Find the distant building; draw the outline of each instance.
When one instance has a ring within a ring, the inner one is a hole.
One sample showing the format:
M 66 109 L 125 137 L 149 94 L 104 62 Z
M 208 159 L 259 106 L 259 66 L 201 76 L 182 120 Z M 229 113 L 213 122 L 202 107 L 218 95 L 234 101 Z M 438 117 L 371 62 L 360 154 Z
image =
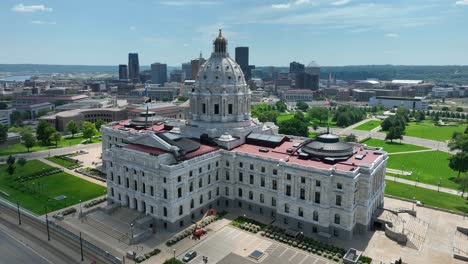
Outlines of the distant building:
M 128 69 L 127 65 L 123 64 L 120 64 L 119 67 L 119 80 L 127 80 L 128 78 Z
M 153 100 L 156 101 L 169 100 L 167 101 L 172 100 L 179 96 L 181 87 L 160 87 L 156 85 L 146 85 L 146 86 L 143 90 L 143 88 L 133 90 L 130 94 L 134 96 L 145 96 L 145 89 L 147 89 L 147 96 Z
M 423 98 L 417 97 L 414 98 L 400 97 L 380 96 L 376 96 L 369 99 L 369 106 L 377 106 L 382 105 L 386 109 L 393 109 L 398 107 L 403 106 L 411 110 L 427 110 L 429 104 L 427 100 Z
M 292 76 L 295 80 L 295 89 L 307 89 L 317 91 L 319 88 L 320 70 L 320 66 L 314 62 L 312 62 L 306 67 L 302 64 L 293 61 L 290 65 L 290 72 Z
M 173 82 L 183 83 L 185 80 L 185 72 L 182 70 L 175 70 L 170 73 L 170 81 Z
M 4 110 L 0 110 L 0 124 L 2 124 L 8 127 L 11 125 L 11 116 L 15 109 L 6 109 Z
M 244 74 L 246 80 L 250 80 L 251 78 L 251 68 L 249 65 L 249 47 L 236 47 L 235 50 L 235 61 L 238 63 L 242 70 Z
M 294 61 L 290 63 L 289 72 L 289 73 L 294 74 L 301 73 L 305 71 L 305 65 Z
M 288 89 L 290 90 L 283 91 L 281 94 L 281 99 L 285 101 L 299 102 L 300 101 L 312 101 L 313 99 L 313 91 L 308 89 Z
M 158 63 L 155 63 L 151 64 L 151 82 L 154 84 L 160 84 L 162 85 L 167 82 L 167 66 L 166 64 Z
M 185 79 L 192 79 L 192 66 L 190 62 L 186 63 L 182 63 L 182 71 L 183 71 L 185 75 Z
M 164 117 L 179 119 L 185 119 L 188 111 L 189 106 L 188 102 L 178 105 L 174 104 L 170 102 L 163 102 L 143 104 L 135 105 L 131 105 L 127 106 L 127 112 L 128 118 L 134 118 L 140 116 L 140 114 L 146 112 L 148 106 L 148 111 L 152 112 L 159 116 Z
M 25 113 L 32 119 L 36 118 L 43 113 L 49 112 L 54 110 L 55 109 L 55 105 L 51 103 L 47 102 L 41 102 L 43 103 L 32 104 L 17 106 L 15 111 L 21 113 L 21 114 L 25 114 Z
M 57 96 L 41 95 L 37 95 L 35 96 L 20 96 L 16 97 L 13 101 L 13 106 L 16 107 L 27 105 L 43 103 L 48 102 L 46 103 L 62 104 L 75 102 L 81 100 L 86 99 L 89 97 L 86 95 L 69 95 Z
M 140 81 L 139 78 L 140 69 L 139 68 L 139 64 L 138 53 L 129 53 L 128 58 L 128 76 L 131 81 L 135 83 L 137 83 Z
M 375 91 L 368 90 L 354 89 L 352 91 L 352 96 L 354 101 L 368 102 L 371 97 L 375 97 L 376 95 Z
M 192 80 L 196 80 L 196 75 L 197 77 L 198 72 L 201 67 L 205 62 L 206 60 L 204 58 L 200 57 L 199 59 L 191 60 L 191 78 Z

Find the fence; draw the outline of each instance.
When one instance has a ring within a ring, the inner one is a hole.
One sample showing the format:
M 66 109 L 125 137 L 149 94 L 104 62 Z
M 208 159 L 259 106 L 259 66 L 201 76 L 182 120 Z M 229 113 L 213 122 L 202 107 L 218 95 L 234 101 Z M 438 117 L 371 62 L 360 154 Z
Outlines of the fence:
M 108 252 L 86 240 L 82 238 L 83 247 L 96 254 L 102 257 L 110 263 L 115 264 L 121 264 L 123 263 L 121 259 L 114 256 Z M 79 236 L 53 222 L 49 221 L 49 228 L 54 231 L 70 239 L 75 242 L 80 243 L 80 238 Z M 20 207 L 21 215 L 22 217 L 25 216 L 34 221 L 39 222 L 46 225 L 46 220 Z M 0 198 L 0 203 L 14 210 L 17 210 L 17 206 L 11 202 L 1 199 Z

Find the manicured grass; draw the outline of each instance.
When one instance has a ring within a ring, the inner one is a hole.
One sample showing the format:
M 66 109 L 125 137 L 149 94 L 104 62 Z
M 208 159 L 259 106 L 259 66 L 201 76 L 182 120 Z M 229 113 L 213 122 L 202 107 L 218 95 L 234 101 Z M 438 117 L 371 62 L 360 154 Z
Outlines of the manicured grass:
M 0 190 L 9 194 L 9 196 L 0 193 L 0 197 L 15 202 L 19 201 L 20 206 L 29 210 L 37 214 L 44 214 L 46 206 L 48 212 L 57 210 L 79 203 L 79 200 L 86 201 L 104 195 L 106 191 L 105 187 L 87 181 L 69 174 L 63 172 L 20 183 L 13 180 L 19 176 L 27 176 L 44 169 L 48 169 L 53 167 L 36 160 L 32 160 L 27 162 L 24 168 L 16 164 L 17 169 L 13 176 L 8 175 L 7 170 L 7 165 L 4 164 L 0 165 Z M 61 201 L 54 200 L 54 198 L 63 194 L 68 197 Z
M 468 201 L 464 198 L 459 196 L 418 187 L 388 180 L 386 180 L 386 186 L 385 193 L 391 195 L 404 198 L 411 199 L 415 199 L 420 201 L 424 204 L 432 206 L 451 210 L 466 213 L 468 213 Z
M 23 153 L 28 153 L 27 148 L 23 146 L 25 145 L 19 144 L 14 144 L 16 145 L 12 145 L 5 148 L 1 148 L 0 151 L 0 156 L 9 155 L 11 155 Z M 75 138 L 67 137 L 63 137 L 59 143 L 58 144 L 58 148 L 71 146 L 79 144 L 86 139 L 85 139 L 80 136 L 75 136 Z M 54 143 L 53 145 L 47 146 L 42 146 L 38 145 L 32 148 L 31 148 L 29 152 L 41 151 L 44 150 L 55 149 L 56 147 Z M 95 138 L 92 140 L 92 144 L 93 143 L 101 142 L 101 138 Z
M 459 132 L 463 133 L 464 129 L 465 129 L 466 125 L 450 126 L 436 126 L 428 120 L 424 122 L 418 123 L 414 122 L 410 122 L 407 126 L 405 130 L 405 135 L 415 137 L 434 140 L 439 141 L 443 141 L 450 140 L 454 132 Z
M 369 146 L 378 147 L 382 147 L 387 153 L 402 152 L 411 151 L 424 150 L 429 149 L 424 147 L 408 144 L 402 144 L 404 143 L 386 141 L 378 139 L 369 138 L 361 142 Z
M 282 113 L 277 117 L 277 123 L 291 119 L 294 117 L 294 114 L 290 114 Z
M 63 167 L 68 168 L 72 166 L 77 165 L 78 163 L 62 159 L 56 156 L 51 157 L 45 158 L 48 160 Z
M 425 183 L 433 185 L 439 185 L 439 177 L 441 180 L 441 186 L 444 187 L 455 189 L 459 188 L 459 184 L 456 182 L 457 172 L 450 169 L 448 166 L 450 154 L 442 151 L 433 151 L 429 152 L 423 152 L 394 155 L 390 155 L 388 162 L 387 167 L 398 170 L 411 171 L 414 173 L 410 176 L 406 176 L 398 175 L 398 177 L 414 181 L 417 181 L 419 175 L 419 181 Z
M 359 127 L 354 128 L 355 130 L 370 131 L 375 128 L 379 126 L 383 122 L 379 120 L 371 120 L 366 122 L 365 123 L 358 126 Z

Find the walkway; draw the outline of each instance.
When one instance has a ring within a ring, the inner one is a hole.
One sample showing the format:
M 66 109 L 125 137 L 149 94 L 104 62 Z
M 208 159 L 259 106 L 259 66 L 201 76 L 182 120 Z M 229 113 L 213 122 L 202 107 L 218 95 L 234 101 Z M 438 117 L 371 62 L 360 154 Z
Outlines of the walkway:
M 404 184 L 411 185 L 427 189 L 433 190 L 450 194 L 455 195 L 461 196 L 462 192 L 452 189 L 437 186 L 419 182 L 409 180 L 396 177 L 392 176 L 386 175 L 386 180 L 399 182 Z M 468 197 L 468 193 L 464 193 L 464 197 Z
M 433 149 L 429 149 L 425 150 L 420 150 L 410 151 L 398 152 L 388 153 L 388 155 L 392 155 L 407 154 L 422 152 L 431 152 L 436 150 Z
M 62 155 L 74 152 L 81 150 L 87 150 L 96 148 L 100 148 L 102 147 L 101 142 L 96 143 L 88 144 L 83 145 L 81 144 L 68 147 L 65 147 L 47 150 L 33 152 L 18 154 L 13 154 L 17 159 L 22 158 L 29 160 L 49 157 L 57 155 Z M 7 159 L 8 156 L 1 156 L 0 158 L 0 162 Z
M 47 164 L 54 167 L 58 168 L 63 169 L 63 171 L 67 173 L 80 178 L 99 185 L 107 187 L 105 186 L 107 186 L 105 182 L 100 181 L 90 177 L 85 176 L 72 170 L 65 168 L 44 158 L 43 158 L 38 159 L 38 160 Z

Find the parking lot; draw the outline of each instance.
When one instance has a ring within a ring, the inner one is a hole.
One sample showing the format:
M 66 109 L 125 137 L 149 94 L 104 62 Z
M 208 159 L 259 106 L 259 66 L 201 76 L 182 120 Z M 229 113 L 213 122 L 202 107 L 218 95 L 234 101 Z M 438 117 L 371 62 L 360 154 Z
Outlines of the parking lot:
M 208 263 L 233 264 L 271 263 L 276 264 L 292 263 L 297 264 L 325 264 L 330 263 L 324 259 L 293 248 L 288 247 L 273 241 L 268 240 L 256 235 L 239 230 L 229 226 L 226 226 L 208 238 L 190 249 L 197 251 L 197 257 L 189 262 L 195 264 L 203 264 L 203 256 L 208 257 Z M 258 261 L 251 260 L 248 256 L 255 250 L 258 250 L 266 254 Z M 184 256 L 187 251 L 179 255 L 180 260 Z

